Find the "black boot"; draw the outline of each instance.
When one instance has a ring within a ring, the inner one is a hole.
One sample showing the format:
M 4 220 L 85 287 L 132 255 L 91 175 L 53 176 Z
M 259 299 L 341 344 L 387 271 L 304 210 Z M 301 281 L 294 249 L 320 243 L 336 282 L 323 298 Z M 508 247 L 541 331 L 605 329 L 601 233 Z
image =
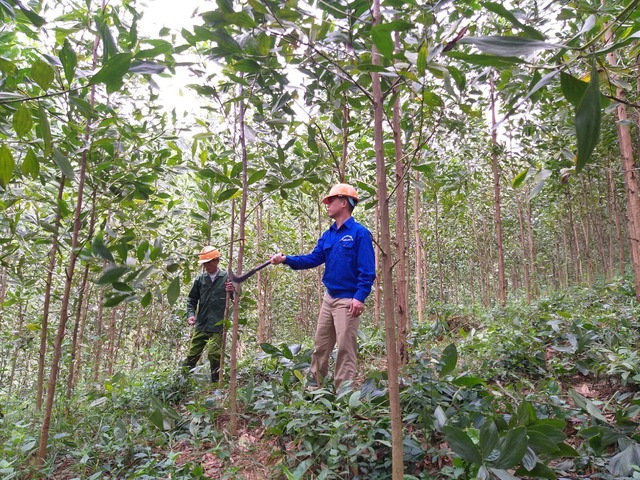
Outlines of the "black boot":
M 214 383 L 218 383 L 220 379 L 220 371 L 219 364 L 213 364 L 212 362 L 211 367 L 211 382 Z

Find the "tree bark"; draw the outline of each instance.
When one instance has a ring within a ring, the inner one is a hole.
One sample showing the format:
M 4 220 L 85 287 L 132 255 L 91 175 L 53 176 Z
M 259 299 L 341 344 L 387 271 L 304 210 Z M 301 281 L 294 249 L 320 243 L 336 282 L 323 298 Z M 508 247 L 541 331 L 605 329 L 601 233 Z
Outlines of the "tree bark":
M 418 186 L 419 172 L 415 171 L 414 176 L 413 203 L 413 207 L 415 255 L 415 291 L 417 314 L 418 323 L 421 324 L 424 322 L 423 290 L 422 272 L 423 268 L 422 259 L 422 245 L 420 235 L 420 213 L 421 209 L 420 204 L 420 191 Z
M 519 226 L 520 242 L 522 250 L 522 269 L 523 273 L 526 298 L 528 305 L 531 301 L 530 279 L 529 274 L 529 262 L 527 246 L 524 230 L 524 215 L 522 203 L 520 196 L 516 191 L 515 195 Z
M 407 272 L 406 264 L 405 193 L 403 184 L 404 174 L 403 158 L 402 131 L 400 123 L 400 107 L 397 95 L 393 107 L 393 131 L 395 162 L 395 180 L 394 184 L 396 197 L 396 210 L 395 223 L 396 227 L 395 238 L 395 247 L 397 263 L 396 276 L 396 301 L 398 345 L 399 360 L 403 365 L 408 363 L 407 338 L 408 314 Z M 396 32 L 396 48 L 399 49 L 399 42 L 398 35 Z
M 506 303 L 507 288 L 506 284 L 504 258 L 501 213 L 500 184 L 500 175 L 498 161 L 498 145 L 497 140 L 496 117 L 495 94 L 493 76 L 490 77 L 490 95 L 492 128 L 491 132 L 492 154 L 492 163 L 494 192 L 496 239 L 498 266 L 498 291 L 500 303 L 503 307 Z
M 248 181 L 247 171 L 248 167 L 245 128 L 245 109 L 243 95 L 243 87 L 240 85 L 239 120 L 239 137 L 241 150 L 242 168 L 242 199 L 240 211 L 239 230 L 239 238 L 241 239 L 237 257 L 237 271 L 241 272 L 243 265 L 244 244 L 247 201 Z M 239 304 L 241 293 L 241 283 L 236 288 L 234 299 L 234 304 L 231 346 L 230 371 L 230 390 L 229 394 L 230 408 L 230 417 L 229 428 L 231 435 L 237 436 L 237 373 L 238 338 L 239 322 Z
M 374 119 L 374 148 L 376 159 L 376 165 L 378 193 L 378 203 L 380 207 L 380 241 L 382 261 L 382 270 L 384 294 L 384 313 L 387 356 L 388 384 L 392 438 L 392 480 L 402 480 L 404 474 L 403 451 L 403 431 L 398 380 L 398 357 L 394 317 L 392 267 L 390 226 L 389 213 L 389 203 L 387 187 L 387 174 L 384 153 L 383 122 L 383 98 L 381 87 L 380 73 L 371 72 L 372 84 Z M 380 7 L 380 0 L 373 0 L 372 25 L 377 25 L 381 22 Z M 380 65 L 380 57 L 375 44 L 372 48 L 372 64 Z
M 38 363 L 37 389 L 36 398 L 36 411 L 40 411 L 42 407 L 44 384 L 44 372 L 48 333 L 48 322 L 50 310 L 52 283 L 53 285 L 53 272 L 55 268 L 58 248 L 59 234 L 61 215 L 60 205 L 63 197 L 65 182 L 65 176 L 61 174 L 58 192 L 56 214 L 53 227 L 54 231 L 52 235 L 52 245 L 49 256 L 43 306 L 43 315 Z
M 264 285 L 264 281 L 262 271 L 257 271 L 257 303 L 258 325 L 258 343 L 265 343 L 265 306 L 264 302 L 265 298 Z M 258 258 L 263 258 L 263 252 L 262 248 L 263 240 L 263 204 L 261 201 L 257 207 L 256 225 L 257 233 L 257 254 Z

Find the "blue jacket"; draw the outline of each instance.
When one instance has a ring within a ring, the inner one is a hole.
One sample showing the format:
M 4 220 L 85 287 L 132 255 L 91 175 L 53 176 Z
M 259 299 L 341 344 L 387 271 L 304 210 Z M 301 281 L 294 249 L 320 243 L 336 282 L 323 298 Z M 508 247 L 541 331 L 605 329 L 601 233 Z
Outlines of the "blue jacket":
M 323 282 L 329 295 L 333 298 L 355 298 L 363 303 L 370 293 L 376 276 L 374 251 L 371 232 L 351 217 L 338 229 L 334 221 L 330 228 L 323 233 L 313 251 L 309 254 L 296 256 L 286 256 L 285 263 L 295 270 L 312 268 L 325 263 Z

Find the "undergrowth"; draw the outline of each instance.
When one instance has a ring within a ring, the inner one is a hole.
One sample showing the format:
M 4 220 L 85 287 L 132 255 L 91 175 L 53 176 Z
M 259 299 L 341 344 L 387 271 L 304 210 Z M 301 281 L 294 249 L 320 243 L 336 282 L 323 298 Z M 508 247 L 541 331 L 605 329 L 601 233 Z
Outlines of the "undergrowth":
M 448 306 L 436 312 L 432 322 L 412 326 L 410 363 L 402 369 L 400 381 L 403 413 L 405 478 L 432 479 L 511 478 L 640 478 L 640 392 L 640 308 L 623 282 L 592 289 L 573 289 L 543 298 L 529 305 L 513 301 L 504 308 L 485 310 Z M 391 430 L 384 364 L 384 341 L 381 330 L 363 328 L 359 341 L 361 370 L 357 381 L 335 393 L 331 382 L 316 390 L 305 389 L 311 345 L 263 345 L 259 353 L 245 356 L 238 369 L 239 435 L 228 434 L 228 389 L 213 390 L 202 372 L 188 378 L 176 373 L 173 364 L 164 370 L 118 373 L 98 388 L 88 389 L 68 403 L 58 402 L 47 465 L 39 471 L 33 463 L 40 426 L 31 401 L 6 399 L 0 433 L 0 477 L 5 478 L 179 478 L 390 479 L 391 463 Z

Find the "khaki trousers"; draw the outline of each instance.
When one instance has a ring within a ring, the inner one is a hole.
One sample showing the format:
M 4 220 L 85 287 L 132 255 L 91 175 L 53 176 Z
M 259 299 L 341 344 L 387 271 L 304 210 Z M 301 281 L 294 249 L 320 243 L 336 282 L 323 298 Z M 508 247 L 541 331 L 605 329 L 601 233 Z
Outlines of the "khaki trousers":
M 349 312 L 352 298 L 333 298 L 325 293 L 319 315 L 315 335 L 314 348 L 312 356 L 311 373 L 320 386 L 323 379 L 327 376 L 329 367 L 329 359 L 335 345 L 337 344 L 337 355 L 334 378 L 334 383 L 337 391 L 344 380 L 354 380 L 356 371 L 357 347 L 357 333 L 359 326 L 359 317 L 353 317 Z

